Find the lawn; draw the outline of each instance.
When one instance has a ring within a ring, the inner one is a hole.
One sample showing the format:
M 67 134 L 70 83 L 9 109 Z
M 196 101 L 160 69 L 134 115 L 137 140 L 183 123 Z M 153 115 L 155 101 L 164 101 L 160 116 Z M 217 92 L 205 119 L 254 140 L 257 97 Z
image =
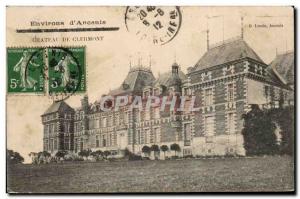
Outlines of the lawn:
M 63 193 L 96 192 L 212 192 L 216 191 L 220 192 L 251 191 L 290 191 L 294 189 L 294 170 L 293 159 L 288 156 L 275 156 L 273 157 L 266 157 L 230 159 L 196 159 L 178 160 L 152 161 L 92 162 L 82 162 L 41 165 L 15 165 L 7 168 L 7 190 L 10 192 L 17 192 L 26 193 L 30 192 L 39 193 Z

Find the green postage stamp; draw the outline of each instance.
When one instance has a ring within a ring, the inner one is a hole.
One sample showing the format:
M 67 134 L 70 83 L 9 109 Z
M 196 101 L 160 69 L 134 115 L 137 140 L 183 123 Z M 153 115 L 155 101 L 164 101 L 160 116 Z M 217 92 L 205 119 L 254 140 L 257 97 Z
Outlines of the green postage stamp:
M 39 93 L 44 93 L 44 74 L 45 64 L 43 54 L 43 49 L 39 48 L 7 48 L 7 70 L 8 74 L 7 83 L 8 93 L 32 93 L 30 92 Z
M 7 89 L 8 93 L 48 93 L 49 95 L 62 94 L 71 94 L 85 92 L 86 90 L 86 77 L 85 54 L 85 47 L 51 47 L 47 48 L 7 48 L 7 70 L 8 76 Z

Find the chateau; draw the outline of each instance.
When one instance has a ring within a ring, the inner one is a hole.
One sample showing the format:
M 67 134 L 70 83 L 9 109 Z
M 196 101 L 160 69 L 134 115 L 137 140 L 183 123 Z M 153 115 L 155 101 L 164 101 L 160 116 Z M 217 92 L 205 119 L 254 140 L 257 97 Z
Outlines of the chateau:
M 121 156 L 126 148 L 136 154 L 144 155 L 142 151 L 143 146 L 166 145 L 170 148 L 170 144 L 177 143 L 181 149 L 178 156 L 197 155 L 203 156 L 210 155 L 223 155 L 227 154 L 240 155 L 245 155 L 241 131 L 243 127 L 242 115 L 251 109 L 251 105 L 256 104 L 263 108 L 277 107 L 281 105 L 293 104 L 294 98 L 294 52 L 288 52 L 277 55 L 273 61 L 269 64 L 264 63 L 254 50 L 250 47 L 244 39 L 240 37 L 225 41 L 218 45 L 210 46 L 207 51 L 193 67 L 188 68 L 187 74 L 183 73 L 177 63 L 173 64 L 168 72 L 155 77 L 150 68 L 139 66 L 131 67 L 121 86 L 107 93 L 108 96 L 128 96 L 130 104 L 135 96 L 141 96 L 144 107 L 149 96 L 168 96 L 169 101 L 175 96 L 185 96 L 187 106 L 192 102 L 192 96 L 196 96 L 194 103 L 198 111 L 191 111 L 185 106 L 182 112 L 166 108 L 163 112 L 157 107 L 153 107 L 149 110 L 129 109 L 129 105 L 122 106 L 118 110 L 104 111 L 100 110 L 100 100 L 90 103 L 87 95 L 82 98 L 80 107 L 76 108 L 71 107 L 63 101 L 54 102 L 41 117 L 44 128 L 44 150 L 54 153 L 59 150 L 67 150 L 75 153 L 85 149 L 98 150 L 109 150 L 113 156 Z M 115 100 L 106 101 L 105 107 L 115 107 Z M 151 156 L 163 158 L 163 152 L 157 153 L 152 152 Z M 172 151 L 167 151 L 166 156 L 174 155 Z

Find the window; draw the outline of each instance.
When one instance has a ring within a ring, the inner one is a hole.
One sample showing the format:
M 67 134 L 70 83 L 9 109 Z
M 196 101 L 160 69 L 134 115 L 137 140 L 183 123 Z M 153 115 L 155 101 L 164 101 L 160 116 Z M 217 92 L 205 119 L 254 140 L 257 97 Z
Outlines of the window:
M 234 124 L 234 117 L 233 113 L 229 113 L 228 116 L 228 128 L 229 134 L 235 133 L 234 132 L 235 129 Z
M 94 122 L 94 128 L 98 129 L 99 127 L 99 119 L 95 119 Z
M 150 143 L 154 143 L 155 141 L 155 135 L 152 133 L 154 132 L 149 129 L 149 141 Z
M 209 116 L 205 117 L 205 135 L 208 136 L 213 136 L 214 134 L 214 118 L 212 116 Z
M 137 130 L 136 133 L 136 144 L 141 144 L 140 141 L 141 141 L 140 138 L 140 130 Z
M 159 119 L 160 117 L 160 107 L 155 107 L 154 110 L 154 117 L 155 119 Z
M 65 150 L 69 150 L 69 139 L 67 138 L 66 137 L 65 141 L 64 145 L 65 143 L 64 148 Z
M 100 146 L 100 142 L 98 134 L 96 137 L 96 147 L 99 147 Z
M 205 91 L 205 95 L 204 98 L 205 96 L 204 103 L 205 101 L 205 106 L 209 106 L 212 105 L 212 88 L 208 88 L 210 89 L 206 89 Z
M 67 134 L 69 132 L 70 128 L 70 124 L 67 122 L 64 123 L 64 128 L 65 128 L 64 130 Z
M 83 138 L 81 138 L 80 143 L 80 151 L 84 150 L 83 149 L 83 143 L 84 145 L 83 140 Z
M 126 125 L 129 121 L 129 112 L 125 112 L 124 115 L 124 119 Z
M 74 144 L 74 149 L 76 153 L 78 149 L 77 145 L 78 143 L 78 139 L 76 137 Z
M 155 88 L 154 91 L 154 95 L 156 96 L 160 95 L 160 89 L 159 88 Z
M 114 120 L 113 116 L 110 116 L 110 126 L 113 126 L 114 124 Z
M 154 130 L 154 141 L 155 143 L 159 143 L 160 141 L 160 130 L 161 129 L 157 128 L 152 129 Z
M 184 92 L 184 96 L 190 95 L 189 94 L 189 89 L 188 88 L 184 88 L 183 90 Z
M 50 141 L 50 150 L 53 151 L 54 140 L 52 138 Z
M 115 116 L 115 123 L 116 125 L 120 125 L 120 118 L 118 113 L 116 113 Z
M 233 101 L 234 99 L 234 88 L 232 83 L 231 83 L 227 85 L 228 91 L 227 90 L 228 94 L 228 101 Z
M 140 122 L 140 111 L 138 111 L 135 113 L 136 119 L 137 120 L 135 121 Z
M 150 110 L 145 110 L 145 118 L 146 122 L 148 119 L 149 121 L 151 117 L 150 114 Z
M 106 138 L 104 134 L 102 137 L 102 147 L 106 147 Z
M 44 151 L 48 151 L 48 140 L 45 140 L 44 145 Z
M 149 91 L 145 91 L 144 94 L 144 98 L 148 97 L 150 94 L 150 92 Z
M 102 119 L 102 127 L 107 127 L 107 119 L 108 118 L 104 117 Z
M 191 140 L 191 127 L 190 123 L 186 123 L 188 124 L 184 124 L 184 139 L 187 140 Z
M 142 131 L 140 131 L 140 144 L 144 144 L 145 142 L 144 136 L 144 132 Z
M 150 130 L 149 129 L 145 129 L 144 132 L 144 143 L 147 144 L 149 143 L 150 139 Z

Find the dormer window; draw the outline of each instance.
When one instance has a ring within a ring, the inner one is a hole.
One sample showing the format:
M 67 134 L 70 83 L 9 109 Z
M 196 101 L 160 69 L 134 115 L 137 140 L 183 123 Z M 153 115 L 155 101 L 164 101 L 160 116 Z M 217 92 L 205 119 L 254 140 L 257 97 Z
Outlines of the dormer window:
M 150 91 L 148 90 L 146 91 L 144 91 L 144 98 L 145 98 L 149 97 L 150 93 Z
M 153 90 L 154 96 L 156 96 L 160 95 L 160 89 L 158 88 L 154 88 L 154 92 Z

